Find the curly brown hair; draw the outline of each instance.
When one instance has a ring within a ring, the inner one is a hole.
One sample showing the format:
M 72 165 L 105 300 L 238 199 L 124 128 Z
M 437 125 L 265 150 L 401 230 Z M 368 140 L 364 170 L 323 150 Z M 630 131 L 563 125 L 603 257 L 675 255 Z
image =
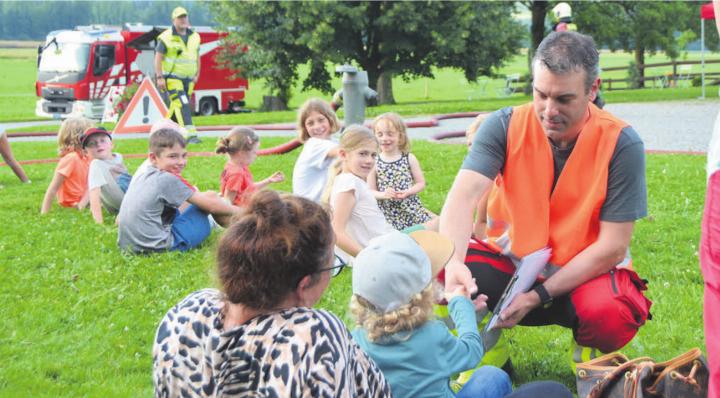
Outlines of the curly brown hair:
M 302 278 L 309 275 L 313 276 L 312 283 L 319 281 L 319 270 L 328 266 L 333 257 L 334 238 L 329 212 L 319 204 L 301 197 L 266 190 L 255 193 L 249 204 L 224 233 L 217 247 L 217 264 L 220 283 L 228 301 L 234 304 L 240 304 L 256 310 L 273 310 L 294 291 Z

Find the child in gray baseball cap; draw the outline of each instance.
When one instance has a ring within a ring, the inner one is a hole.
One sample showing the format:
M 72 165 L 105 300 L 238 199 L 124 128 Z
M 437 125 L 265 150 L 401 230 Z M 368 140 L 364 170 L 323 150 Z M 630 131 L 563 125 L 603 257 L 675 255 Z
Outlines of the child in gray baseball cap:
M 395 397 L 504 397 L 513 390 L 508 375 L 500 369 L 489 366 L 478 368 L 468 382 L 455 394 L 450 387 L 451 375 L 474 368 L 480 361 L 484 353 L 481 337 L 478 331 L 474 305 L 463 286 L 445 294 L 451 316 L 457 328 L 458 335 L 454 336 L 442 321 L 431 319 L 438 292 L 434 279 L 453 254 L 454 246 L 449 239 L 435 232 L 423 230 L 407 234 L 395 231 L 375 238 L 358 254 L 353 265 L 351 310 L 357 326 L 352 334 L 357 343 L 373 359 L 383 372 Z M 478 300 L 482 302 L 487 298 L 481 295 Z

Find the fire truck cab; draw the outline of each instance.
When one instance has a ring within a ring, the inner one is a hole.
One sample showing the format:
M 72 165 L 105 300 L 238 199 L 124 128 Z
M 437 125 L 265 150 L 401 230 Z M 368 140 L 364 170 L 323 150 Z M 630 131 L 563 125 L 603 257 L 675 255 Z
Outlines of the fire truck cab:
M 114 87 L 123 89 L 133 82 L 140 82 L 144 76 L 154 77 L 154 51 L 157 36 L 169 27 L 157 27 L 139 24 L 125 24 L 122 28 L 102 25 L 79 26 L 71 30 L 61 30 L 50 32 L 45 41 L 38 49 L 36 93 L 39 99 L 36 104 L 36 114 L 43 117 L 64 118 L 71 116 L 81 116 L 97 119 L 101 119 L 106 103 L 105 99 Z M 220 67 L 215 58 L 225 34 L 206 27 L 191 28 L 200 34 L 201 40 L 200 54 L 201 74 L 192 98 L 195 112 L 206 116 L 221 112 L 239 111 L 245 104 L 245 92 L 249 86 L 247 80 L 233 77 L 234 71 Z

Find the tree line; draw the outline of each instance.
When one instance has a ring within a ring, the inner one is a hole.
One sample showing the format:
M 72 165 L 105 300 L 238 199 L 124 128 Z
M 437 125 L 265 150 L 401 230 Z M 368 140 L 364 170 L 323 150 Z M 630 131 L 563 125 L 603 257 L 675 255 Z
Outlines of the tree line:
M 519 50 L 522 42 L 530 43 L 528 60 L 542 39 L 550 32 L 552 24 L 550 12 L 557 1 L 539 1 L 525 0 L 514 2 L 448 2 L 434 1 L 412 2 L 373 1 L 361 2 L 261 2 L 209 2 L 210 10 L 222 26 L 238 28 L 232 32 L 229 40 L 235 45 L 227 47 L 224 60 L 251 79 L 263 78 L 271 92 L 287 103 L 293 86 L 299 80 L 298 65 L 310 65 L 310 73 L 302 81 L 302 86 L 331 93 L 329 84 L 331 65 L 351 62 L 367 71 L 371 87 L 379 91 L 379 103 L 393 103 L 391 79 L 395 75 L 408 79 L 433 76 L 433 67 L 449 67 L 462 70 L 470 82 L 483 75 L 491 76 Z M 700 38 L 699 3 L 694 1 L 605 1 L 601 2 L 569 1 L 579 31 L 593 36 L 599 46 L 635 54 L 635 63 L 642 66 L 645 55 L 662 51 L 674 59 L 680 56 L 686 44 Z M 706 43 L 712 51 L 718 48 L 718 35 L 711 20 L 706 30 Z M 516 20 L 516 11 L 527 10 L 531 15 L 530 31 Z
M 188 11 L 191 23 L 195 25 L 214 25 L 213 20 L 205 4 L 201 2 L 185 1 L 170 2 L 158 1 L 44 1 L 24 2 L 16 1 L 0 1 L 0 40 L 43 40 L 50 31 L 62 29 L 70 29 L 79 25 L 102 24 L 120 26 L 127 22 L 138 22 L 150 25 L 171 25 L 170 13 L 176 6 L 184 6 Z
M 286 104 L 299 77 L 299 66 L 308 64 L 310 73 L 300 81 L 304 89 L 313 88 L 331 94 L 330 78 L 335 65 L 351 62 L 367 72 L 371 87 L 379 92 L 379 103 L 393 103 L 392 76 L 408 79 L 433 76 L 433 67 L 448 67 L 461 70 L 470 82 L 481 76 L 492 76 L 525 45 L 529 44 L 528 61 L 539 43 L 550 31 L 552 24 L 550 11 L 557 1 L 526 0 L 514 2 L 450 2 L 426 0 L 421 2 L 357 1 L 348 2 L 322 1 L 269 2 L 263 1 L 221 2 L 179 1 L 175 2 L 135 0 L 114 2 L 68 1 L 24 2 L 0 1 L 0 39 L 41 40 L 52 30 L 97 23 L 120 25 L 125 22 L 139 22 L 152 25 L 170 25 L 170 11 L 179 4 L 188 9 L 192 25 L 208 25 L 231 32 L 222 59 L 249 79 L 263 79 L 270 92 Z M 645 55 L 663 51 L 673 60 L 681 56 L 687 43 L 699 39 L 700 32 L 699 3 L 694 1 L 605 1 L 601 2 L 569 1 L 578 30 L 593 36 L 600 47 L 633 53 L 636 65 L 643 65 Z M 718 49 L 718 36 L 710 20 L 706 30 L 706 43 L 711 50 Z M 526 11 L 531 15 L 530 30 L 517 20 L 517 11 Z
M 225 54 L 225 61 L 251 79 L 264 78 L 270 91 L 286 104 L 290 97 L 291 89 L 299 78 L 298 65 L 309 65 L 310 72 L 302 82 L 303 88 L 315 88 L 327 93 L 332 92 L 329 82 L 333 64 L 352 63 L 367 71 L 370 84 L 377 91 L 380 103 L 392 103 L 392 76 L 401 76 L 406 79 L 421 77 L 433 77 L 433 67 L 454 67 L 463 71 L 468 80 L 472 81 L 501 67 L 520 47 L 525 28 L 513 18 L 514 7 L 512 3 L 494 2 L 402 2 L 380 1 L 354 2 L 271 2 L 253 1 L 249 2 L 212 2 L 208 5 L 222 27 L 238 26 L 237 30 L 231 32 L 229 40 L 236 46 L 230 46 Z

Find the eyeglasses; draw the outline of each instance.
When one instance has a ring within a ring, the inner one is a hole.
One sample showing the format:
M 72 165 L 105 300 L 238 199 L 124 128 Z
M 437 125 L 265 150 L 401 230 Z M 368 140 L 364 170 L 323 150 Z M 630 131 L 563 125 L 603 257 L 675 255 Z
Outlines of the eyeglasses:
M 341 257 L 336 254 L 334 254 L 334 265 L 331 267 L 319 269 L 314 273 L 318 273 L 330 270 L 331 272 L 331 276 L 334 277 L 338 276 L 342 271 L 347 264 Z
M 85 146 L 90 148 L 94 148 L 98 146 L 99 146 L 100 143 L 97 141 L 89 141 L 89 139 L 88 138 L 88 142 L 86 142 Z
M 322 268 L 310 274 L 305 275 L 300 277 L 295 285 L 298 285 L 302 279 L 306 276 L 315 274 L 327 271 L 331 271 L 331 277 L 335 277 L 338 276 L 347 264 L 343 259 L 336 254 L 334 254 L 334 263 L 332 267 Z

